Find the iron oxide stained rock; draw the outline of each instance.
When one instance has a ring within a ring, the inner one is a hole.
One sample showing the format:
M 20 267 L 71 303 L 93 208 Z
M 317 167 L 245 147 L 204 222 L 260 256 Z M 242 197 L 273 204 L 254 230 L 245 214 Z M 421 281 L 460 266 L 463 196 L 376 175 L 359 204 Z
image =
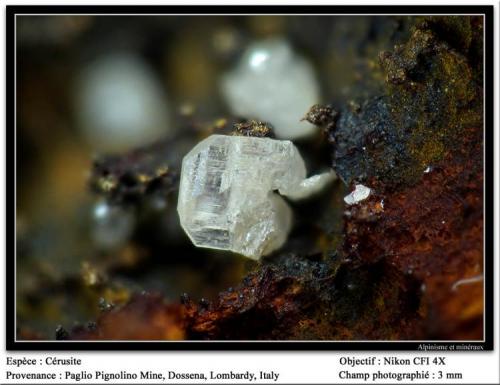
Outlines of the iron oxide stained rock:
M 336 177 L 332 171 L 306 178 L 305 164 L 298 150 L 291 141 L 252 137 L 212 135 L 195 146 L 183 159 L 178 204 L 178 211 L 181 224 L 189 237 L 196 246 L 224 250 L 230 250 L 256 260 L 282 246 L 286 240 L 292 224 L 292 211 L 286 202 L 275 192 L 293 199 L 302 199 L 320 190 Z

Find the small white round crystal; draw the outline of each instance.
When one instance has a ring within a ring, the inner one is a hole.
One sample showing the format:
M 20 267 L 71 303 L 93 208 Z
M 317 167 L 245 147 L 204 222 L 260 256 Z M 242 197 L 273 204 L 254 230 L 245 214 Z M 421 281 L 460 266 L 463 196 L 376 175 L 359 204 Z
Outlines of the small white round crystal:
M 346 204 L 351 205 L 356 204 L 365 199 L 368 198 L 371 193 L 371 189 L 361 184 L 358 184 L 355 186 L 355 190 L 351 192 L 351 193 L 344 197 L 344 200 Z
M 236 68 L 222 78 L 221 85 L 222 93 L 232 112 L 243 117 L 252 118 L 270 122 L 274 126 L 277 137 L 283 139 L 293 139 L 307 136 L 313 133 L 315 129 L 313 125 L 301 119 L 311 106 L 319 102 L 320 96 L 319 87 L 312 66 L 302 57 L 296 55 L 286 41 L 278 39 L 254 43 L 248 48 Z

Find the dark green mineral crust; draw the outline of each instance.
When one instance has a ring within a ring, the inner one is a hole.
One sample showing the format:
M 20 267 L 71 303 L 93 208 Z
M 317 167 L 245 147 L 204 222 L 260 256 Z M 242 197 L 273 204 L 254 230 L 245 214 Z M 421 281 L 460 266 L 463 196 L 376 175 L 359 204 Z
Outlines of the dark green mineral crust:
M 347 184 L 354 182 L 365 182 L 376 179 L 386 186 L 408 185 L 417 182 L 426 168 L 443 159 L 447 152 L 454 149 L 465 129 L 482 125 L 482 87 L 475 63 L 471 64 L 464 52 L 476 50 L 478 34 L 471 34 L 471 24 L 477 24 L 477 19 L 461 17 L 461 23 L 444 23 L 445 18 L 419 22 L 413 29 L 408 42 L 395 46 L 394 50 L 381 52 L 379 58 L 386 80 L 385 92 L 365 100 L 354 110 L 350 106 L 342 108 L 336 125 L 329 130 L 329 139 L 332 144 L 333 167 L 342 180 Z M 464 37 L 442 38 L 457 29 L 459 24 Z M 460 46 L 456 39 L 465 42 Z

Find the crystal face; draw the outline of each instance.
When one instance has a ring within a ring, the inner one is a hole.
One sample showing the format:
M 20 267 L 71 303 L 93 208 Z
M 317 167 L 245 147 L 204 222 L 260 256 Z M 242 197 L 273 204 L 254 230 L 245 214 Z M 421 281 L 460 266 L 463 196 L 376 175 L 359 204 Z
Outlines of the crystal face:
M 302 157 L 292 142 L 262 138 L 235 136 L 212 135 L 195 146 L 183 159 L 178 204 L 177 208 L 182 226 L 194 244 L 200 247 L 228 250 L 256 259 L 281 247 L 286 240 L 292 224 L 292 213 L 287 203 L 277 193 L 296 199 L 304 198 L 317 190 L 334 178 L 334 174 L 330 172 L 306 179 L 306 169 Z

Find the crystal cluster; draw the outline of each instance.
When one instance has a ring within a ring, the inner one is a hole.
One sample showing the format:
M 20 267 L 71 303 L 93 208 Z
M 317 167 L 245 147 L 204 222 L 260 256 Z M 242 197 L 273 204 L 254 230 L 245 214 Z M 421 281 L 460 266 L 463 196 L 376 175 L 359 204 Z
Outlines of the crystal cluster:
M 195 246 L 233 251 L 254 259 L 258 259 L 282 246 L 286 240 L 292 224 L 292 213 L 290 207 L 277 193 L 295 199 L 301 199 L 314 193 L 336 177 L 332 171 L 306 179 L 306 170 L 303 159 L 295 146 L 290 141 L 262 138 L 235 136 L 212 135 L 195 146 L 183 159 L 178 204 L 178 211 L 181 224 Z
M 315 129 L 313 125 L 301 119 L 310 107 L 319 101 L 319 87 L 311 64 L 293 52 L 287 41 L 275 39 L 255 43 L 248 48 L 236 68 L 224 76 L 221 83 L 223 96 L 234 114 L 249 118 L 254 118 L 270 122 L 274 127 L 276 136 L 281 139 L 294 139 L 312 134 Z

